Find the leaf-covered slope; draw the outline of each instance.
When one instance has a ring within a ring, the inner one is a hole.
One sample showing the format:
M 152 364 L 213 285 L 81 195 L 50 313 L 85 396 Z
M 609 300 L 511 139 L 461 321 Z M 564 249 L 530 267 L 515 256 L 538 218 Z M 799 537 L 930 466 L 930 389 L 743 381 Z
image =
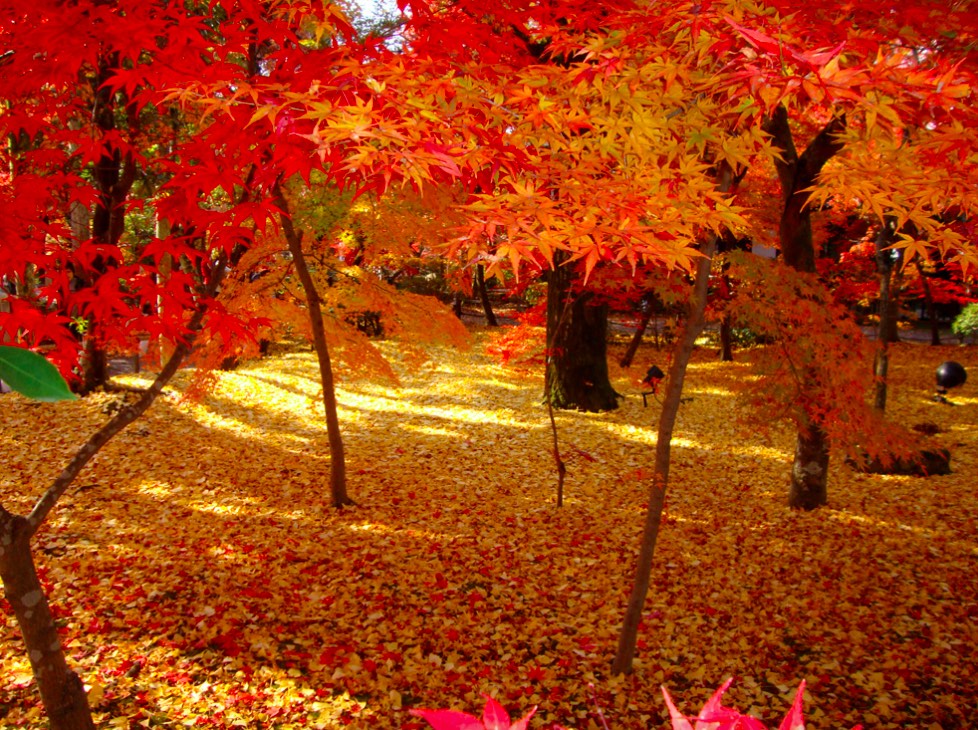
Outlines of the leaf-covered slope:
M 949 357 L 978 368 L 974 350 L 898 346 L 893 369 L 891 417 L 904 423 L 933 422 L 944 431 L 935 438 L 953 449 L 953 476 L 925 479 L 859 475 L 835 460 L 828 508 L 804 515 L 784 508 L 791 434 L 760 443 L 736 416 L 732 394 L 749 369 L 744 363 L 720 364 L 704 351 L 693 366 L 677 429 L 667 523 L 660 541 L 635 676 L 610 680 L 607 673 L 633 567 L 650 469 L 657 404 L 632 396 L 613 414 L 557 414 L 569 470 L 565 509 L 553 508 L 555 480 L 540 384 L 474 353 L 440 352 L 431 366 L 404 373 L 401 386 L 353 384 L 339 391 L 354 507 L 337 512 L 328 507 L 328 458 L 312 354 L 288 354 L 223 375 L 218 391 L 197 406 L 166 399 L 101 454 L 37 540 L 39 562 L 62 622 L 72 660 L 92 687 L 93 706 L 110 727 L 422 727 L 410 707 L 479 708 L 487 691 L 517 715 L 540 703 L 533 726 L 597 727 L 599 709 L 615 729 L 664 727 L 667 716 L 657 687 L 664 682 L 683 706 L 698 706 L 727 675 L 738 675 L 727 701 L 770 720 L 783 714 L 799 679 L 809 680 L 808 727 L 966 726 L 976 663 L 976 461 L 978 398 L 967 384 L 950 408 L 930 402 L 935 364 Z M 16 495 L 39 493 L 118 396 L 95 396 L 82 402 L 36 405 L 7 394 L 0 432 L 0 493 L 11 507 L 23 507 Z M 43 727 L 22 646 L 9 613 L 0 643 L 0 713 L 6 726 Z M 664 356 L 648 349 L 637 359 L 636 374 Z M 635 395 L 639 386 L 620 376 L 619 391 Z

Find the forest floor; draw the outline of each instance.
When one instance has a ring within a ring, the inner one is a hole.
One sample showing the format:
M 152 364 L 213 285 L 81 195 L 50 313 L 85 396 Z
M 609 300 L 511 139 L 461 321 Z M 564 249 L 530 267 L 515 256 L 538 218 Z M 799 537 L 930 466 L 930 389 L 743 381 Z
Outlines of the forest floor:
M 725 677 L 735 676 L 726 703 L 776 726 L 801 679 L 808 680 L 805 708 L 809 728 L 961 728 L 975 722 L 978 657 L 978 399 L 974 382 L 952 393 L 953 407 L 932 402 L 935 365 L 952 358 L 978 374 L 978 348 L 894 345 L 888 417 L 908 425 L 930 422 L 941 430 L 933 439 L 952 450 L 953 475 L 927 478 L 864 475 L 833 459 L 829 507 L 805 514 L 784 507 L 793 434 L 787 426 L 762 439 L 734 393 L 750 373 L 748 350 L 723 364 L 705 347 L 694 358 L 675 436 L 667 517 L 657 551 L 634 675 L 614 678 L 608 672 L 633 572 L 651 472 L 659 403 L 643 407 L 637 381 L 651 362 L 665 363 L 667 353 L 643 348 L 631 372 L 613 371 L 617 388 L 626 396 L 617 412 L 556 414 L 568 471 L 564 508 L 555 507 L 556 482 L 540 377 L 503 366 L 484 354 L 482 334 L 468 352 L 436 350 L 426 366 L 405 368 L 399 385 L 351 382 L 338 389 L 353 507 L 337 511 L 328 505 L 329 462 L 313 354 L 290 351 L 221 375 L 217 390 L 196 404 L 168 395 L 95 458 L 34 541 L 72 664 L 90 687 L 90 700 L 102 727 L 421 728 L 408 709 L 447 707 L 478 713 L 487 692 L 516 714 L 540 705 L 531 727 L 608 728 L 619 730 L 666 727 L 660 684 L 692 715 Z M 0 396 L 0 500 L 11 511 L 25 511 L 121 396 L 107 393 L 73 403 L 33 404 L 15 395 Z M 0 634 L 0 725 L 43 728 L 30 669 L 8 606 Z M 127 375 L 124 383 L 146 383 L 146 375 Z

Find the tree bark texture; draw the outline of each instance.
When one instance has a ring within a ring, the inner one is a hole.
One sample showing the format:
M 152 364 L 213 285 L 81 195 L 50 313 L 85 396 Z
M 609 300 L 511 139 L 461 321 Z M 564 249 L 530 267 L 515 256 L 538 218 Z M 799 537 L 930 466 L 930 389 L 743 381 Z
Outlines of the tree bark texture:
M 796 437 L 796 444 L 791 476 L 788 502 L 790 507 L 809 510 L 825 505 L 827 501 L 827 483 L 829 463 L 829 444 L 827 436 L 817 424 L 810 423 L 807 431 L 799 430 Z
M 47 598 L 40 583 L 30 548 L 31 531 L 26 517 L 12 515 L 0 506 L 0 569 L 6 598 L 12 608 L 26 645 L 33 674 L 52 730 L 95 730 L 82 680 L 68 665 Z
M 274 190 L 276 204 L 282 212 L 280 220 L 299 279 L 304 289 L 319 366 L 323 395 L 323 402 L 327 425 L 327 433 L 330 452 L 330 487 L 332 503 L 335 508 L 356 504 L 347 494 L 344 446 L 339 422 L 334 380 L 328 346 L 326 339 L 320 295 L 308 268 L 301 244 L 301 235 L 295 230 L 290 216 L 288 204 L 278 182 Z
M 545 400 L 558 409 L 599 412 L 617 409 L 619 395 L 611 385 L 607 366 L 607 337 L 608 327 L 607 306 L 590 304 L 591 296 L 587 293 L 575 294 L 572 290 L 574 270 L 565 264 L 568 254 L 559 250 L 554 256 L 554 267 L 549 273 L 547 293 L 547 343 L 553 343 L 548 354 Z M 564 312 L 568 297 L 572 297 L 568 310 Z
M 712 257 L 715 251 L 715 239 L 711 238 L 701 251 L 704 255 L 698 260 L 693 296 L 690 301 L 688 315 L 681 333 L 676 342 L 665 388 L 657 433 L 654 471 L 633 584 L 619 636 L 617 651 L 612 666 L 612 674 L 631 673 L 636 650 L 639 627 L 649 588 L 655 547 L 660 530 L 671 463 L 671 441 L 681 401 L 686 370 L 697 338 L 703 330 Z
M 764 125 L 765 131 L 772 135 L 772 143 L 781 154 L 781 159 L 775 162 L 782 190 L 784 206 L 779 228 L 781 252 L 786 264 L 797 270 L 810 273 L 816 273 L 816 255 L 812 232 L 809 188 L 814 185 L 824 165 L 844 147 L 838 136 L 846 127 L 845 116 L 835 117 L 819 132 L 800 156 L 796 151 L 786 108 L 780 105 Z M 788 502 L 790 507 L 811 510 L 827 503 L 829 448 L 827 434 L 807 415 L 799 425 Z M 815 381 L 815 373 L 810 370 L 801 372 L 802 383 Z

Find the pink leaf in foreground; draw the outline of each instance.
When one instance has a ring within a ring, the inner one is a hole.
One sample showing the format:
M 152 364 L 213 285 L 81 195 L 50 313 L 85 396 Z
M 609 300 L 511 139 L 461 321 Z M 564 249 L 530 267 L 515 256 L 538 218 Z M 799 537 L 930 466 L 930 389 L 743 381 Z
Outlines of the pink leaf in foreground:
M 509 715 L 503 706 L 487 695 L 482 695 L 487 699 L 481 720 L 475 716 L 458 711 L 448 710 L 411 710 L 409 714 L 425 719 L 434 730 L 527 730 L 530 718 L 534 715 L 536 708 L 532 708 L 526 715 L 511 725 Z
M 797 691 L 791 708 L 779 726 L 779 730 L 805 730 L 805 726 L 802 711 L 803 696 L 806 684 L 802 679 Z
M 524 716 L 514 723 L 511 726 L 510 730 L 527 730 L 531 718 L 535 713 L 537 707 L 533 707 Z
M 478 718 L 463 712 L 448 710 L 420 710 L 410 710 L 411 715 L 423 718 L 435 730 L 484 730 L 484 725 Z
M 685 716 L 679 712 L 665 687 L 661 688 L 667 707 L 669 710 L 673 730 L 693 730 L 693 726 Z
M 719 730 L 722 724 L 738 720 L 742 715 L 735 710 L 723 707 L 721 700 L 723 695 L 733 682 L 732 676 L 722 684 L 706 702 L 696 719 L 695 730 Z
M 488 695 L 484 695 L 486 702 L 483 712 L 483 722 L 485 730 L 510 730 L 509 715 L 501 705 Z

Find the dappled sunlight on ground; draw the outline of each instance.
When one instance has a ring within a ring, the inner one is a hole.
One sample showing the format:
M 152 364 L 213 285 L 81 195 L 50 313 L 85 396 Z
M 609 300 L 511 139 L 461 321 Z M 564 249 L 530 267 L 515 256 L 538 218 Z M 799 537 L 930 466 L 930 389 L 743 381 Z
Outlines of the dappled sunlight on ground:
M 598 727 L 598 710 L 615 730 L 666 727 L 659 685 L 665 683 L 683 707 L 695 707 L 730 674 L 738 676 L 726 699 L 770 721 L 782 715 L 799 680 L 806 679 L 808 728 L 966 727 L 973 707 L 978 611 L 978 499 L 975 494 L 978 405 L 974 382 L 951 394 L 955 407 L 932 403 L 933 369 L 950 358 L 978 373 L 978 353 L 973 349 L 895 346 L 889 417 L 907 425 L 928 422 L 938 427 L 935 441 L 951 449 L 953 475 L 926 479 L 859 474 L 834 457 L 828 508 L 807 515 L 784 508 L 794 434 L 789 427 L 757 428 L 733 394 L 749 373 L 748 352 L 733 363 L 717 363 L 712 349 L 697 351 L 673 440 L 671 481 L 634 676 L 607 676 L 630 583 L 652 475 L 658 400 L 643 408 L 637 379 L 667 352 L 644 348 L 630 372 L 611 367 L 623 398 L 619 410 L 604 414 L 556 413 L 567 473 L 564 509 L 555 509 L 556 477 L 541 377 L 508 370 L 480 353 L 435 349 L 428 365 L 401 368 L 399 384 L 344 381 L 337 390 L 353 507 L 334 511 L 329 504 L 329 456 L 315 356 L 290 352 L 221 375 L 218 387 L 199 402 L 180 402 L 182 383 L 96 457 L 35 539 L 36 552 L 73 664 L 90 686 L 95 713 L 110 727 L 421 727 L 406 711 L 418 706 L 479 710 L 488 691 L 516 714 L 540 704 L 533 726 Z M 31 404 L 16 396 L 2 396 L 0 497 L 8 508 L 25 511 L 121 395 L 98 395 L 74 404 Z M 0 716 L 6 726 L 42 727 L 21 641 L 9 613 L 0 643 Z

